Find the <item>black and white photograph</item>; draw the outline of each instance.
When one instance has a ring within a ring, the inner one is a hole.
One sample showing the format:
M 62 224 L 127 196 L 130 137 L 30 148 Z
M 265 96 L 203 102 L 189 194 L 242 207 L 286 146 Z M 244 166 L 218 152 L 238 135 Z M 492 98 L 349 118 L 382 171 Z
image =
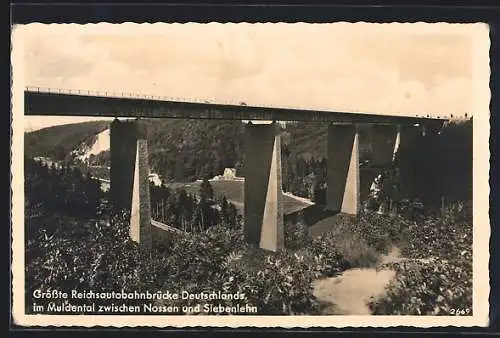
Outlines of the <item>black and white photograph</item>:
M 382 24 L 360 23 L 305 24 L 266 23 L 258 24 L 34 24 L 14 26 L 12 35 L 13 97 L 12 144 L 14 320 L 22 325 L 195 326 L 440 326 L 487 326 L 489 285 L 488 268 L 489 217 L 489 45 L 487 24 Z

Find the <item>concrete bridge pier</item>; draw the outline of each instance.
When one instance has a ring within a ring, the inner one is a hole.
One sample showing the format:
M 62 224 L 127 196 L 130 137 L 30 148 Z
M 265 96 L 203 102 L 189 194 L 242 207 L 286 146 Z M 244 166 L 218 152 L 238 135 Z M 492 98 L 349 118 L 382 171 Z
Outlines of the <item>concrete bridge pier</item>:
M 327 141 L 327 182 L 326 209 L 336 212 L 341 212 L 356 215 L 360 209 L 360 188 L 359 165 L 359 144 L 357 127 L 353 124 L 332 124 L 328 126 Z
M 400 147 L 405 147 L 410 144 L 422 137 L 428 137 L 436 134 L 440 132 L 444 125 L 444 121 L 434 121 L 420 124 L 410 125 L 397 125 L 397 140 L 395 148 L 395 154 Z
M 371 165 L 375 167 L 386 168 L 390 167 L 393 161 L 395 152 L 401 139 L 400 128 L 394 125 L 374 125 L 371 130 L 372 152 L 372 158 Z
M 139 131 L 138 124 L 134 121 L 120 121 L 116 118 L 110 125 L 110 201 L 113 208 L 117 211 L 122 210 L 126 210 L 130 211 L 132 200 L 132 191 L 134 176 L 134 172 L 136 157 L 137 141 L 139 137 Z
M 404 148 L 411 144 L 420 137 L 425 134 L 425 129 L 423 126 L 403 125 L 397 125 L 397 138 L 394 151 L 394 155 L 397 156 L 397 152 L 400 148 Z
M 136 141 L 136 154 L 133 184 L 130 223 L 130 236 L 132 240 L 147 248 L 151 248 L 152 242 L 152 223 L 149 184 L 149 168 L 148 157 L 147 140 L 141 139 Z
M 111 123 L 110 130 L 110 194 L 111 204 L 115 211 L 125 210 L 131 213 L 129 230 L 131 239 L 147 247 L 151 247 L 151 209 L 150 202 L 149 181 L 148 177 L 149 173 L 147 142 L 141 132 L 137 121 L 120 121 L 117 119 Z
M 245 161 L 244 171 L 245 175 L 244 192 L 244 235 L 247 243 L 272 251 L 278 251 L 284 247 L 284 224 L 281 167 L 281 146 L 279 130 L 276 123 L 268 124 L 253 124 L 251 122 L 246 125 L 245 132 Z

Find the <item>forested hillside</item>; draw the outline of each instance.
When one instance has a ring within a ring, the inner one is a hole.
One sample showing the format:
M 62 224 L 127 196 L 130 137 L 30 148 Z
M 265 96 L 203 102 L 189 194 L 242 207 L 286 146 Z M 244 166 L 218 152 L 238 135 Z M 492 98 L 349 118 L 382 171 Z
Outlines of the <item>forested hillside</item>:
M 173 120 L 159 119 L 157 120 L 142 120 L 147 134 L 151 167 L 167 181 L 191 181 L 195 179 L 209 178 L 222 173 L 225 167 L 241 167 L 243 159 L 243 139 L 244 125 L 239 121 L 189 120 Z
M 286 145 L 290 155 L 293 156 L 300 156 L 306 160 L 314 159 L 319 160 L 326 158 L 327 134 L 328 124 L 320 122 L 297 122 L 295 123 L 288 123 L 284 131 L 282 144 Z M 358 127 L 359 133 L 360 161 L 362 161 L 370 157 L 371 145 L 369 138 L 369 126 L 364 127 Z
M 151 169 L 162 177 L 165 182 L 190 182 L 198 179 L 209 178 L 222 174 L 225 167 L 236 167 L 238 176 L 244 176 L 244 124 L 238 121 L 155 119 L 142 119 L 142 123 L 146 132 L 149 148 Z M 411 199 L 419 198 L 426 204 L 440 204 L 442 198 L 452 201 L 470 199 L 472 190 L 472 120 L 448 124 L 440 134 L 420 138 L 400 150 L 396 163 L 401 172 L 402 187 L 405 195 Z M 289 123 L 283 128 L 282 141 L 283 187 L 285 191 L 321 202 L 318 198 L 324 195 L 326 180 L 326 143 L 327 125 L 318 123 Z M 28 156 L 46 156 L 58 160 L 68 157 L 71 151 L 83 143 L 92 144 L 97 134 L 109 126 L 107 122 L 86 122 L 48 128 L 26 134 L 26 152 Z M 360 161 L 370 160 L 371 146 L 368 129 L 361 129 L 359 135 Z M 103 153 L 91 157 L 91 165 L 106 168 L 109 164 L 109 154 Z M 362 198 L 366 198 L 365 188 L 371 184 L 370 177 L 361 170 Z
M 222 173 L 226 167 L 236 167 L 238 176 L 243 176 L 244 150 L 244 124 L 238 121 L 153 119 L 143 119 L 141 122 L 146 132 L 149 147 L 151 168 L 167 182 L 184 182 L 213 177 Z M 314 183 L 310 177 L 314 177 L 317 185 L 324 183 L 327 127 L 323 124 L 313 123 L 288 123 L 283 129 L 282 153 L 284 189 L 310 198 Z M 59 160 L 68 159 L 70 152 L 83 143 L 92 144 L 96 135 L 108 126 L 108 122 L 88 122 L 61 126 L 57 126 L 26 134 L 26 152 L 28 156 L 44 156 Z M 109 152 L 104 152 L 97 156 L 91 155 L 89 159 L 92 166 L 109 166 Z M 366 133 L 361 132 L 361 158 L 364 159 L 369 149 L 369 143 L 365 141 Z
M 71 152 L 84 143 L 91 146 L 95 140 L 96 135 L 109 127 L 109 121 L 91 121 L 86 122 L 54 126 L 45 128 L 25 134 L 25 153 L 28 157 L 41 156 L 48 157 L 58 161 L 64 160 Z

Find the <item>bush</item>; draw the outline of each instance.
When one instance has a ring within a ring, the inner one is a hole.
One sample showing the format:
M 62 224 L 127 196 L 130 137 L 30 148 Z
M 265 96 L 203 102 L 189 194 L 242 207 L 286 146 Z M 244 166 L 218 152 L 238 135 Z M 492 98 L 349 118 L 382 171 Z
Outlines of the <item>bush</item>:
M 337 274 L 341 272 L 352 265 L 352 257 L 347 257 L 347 259 L 341 254 L 339 249 L 336 244 L 336 240 L 332 233 L 327 233 L 322 236 L 313 239 L 308 250 L 313 257 L 316 257 L 315 268 L 318 274 L 329 277 Z
M 400 230 L 405 221 L 400 217 L 392 218 L 372 212 L 367 212 L 356 218 L 346 215 L 337 214 L 334 228 L 318 237 L 312 238 L 308 235 L 306 226 L 300 220 L 294 224 L 290 223 L 286 225 L 285 240 L 287 249 L 294 250 L 305 248 L 312 255 L 317 257 L 322 266 L 318 268 L 323 276 L 332 276 L 348 268 L 365 267 L 373 267 L 378 263 L 381 253 L 387 253 L 389 248 L 400 240 L 401 236 Z
M 373 267 L 379 262 L 380 256 L 373 248 L 369 246 L 363 238 L 354 235 L 349 238 L 346 237 L 344 240 L 337 245 L 340 251 L 345 262 L 347 262 L 344 268 L 364 268 Z
M 374 213 L 364 215 L 358 219 L 345 215 L 337 215 L 333 229 L 313 238 L 308 234 L 306 226 L 300 220 L 294 224 L 286 224 L 285 241 L 288 250 L 299 250 L 303 249 L 312 256 L 317 258 L 316 268 L 322 276 L 332 276 L 349 268 L 375 266 L 379 259 L 379 252 L 387 250 L 391 243 L 391 238 L 398 238 L 398 231 L 389 234 L 389 230 L 396 226 L 387 219 Z M 377 217 L 383 221 L 371 221 L 370 217 Z
M 361 213 L 354 225 L 353 231 L 358 234 L 366 240 L 367 244 L 380 253 L 387 253 L 389 248 L 391 247 L 393 243 L 398 243 L 401 239 L 401 231 L 403 224 L 408 223 L 401 217 L 395 217 L 393 218 L 385 215 L 381 215 L 375 212 L 371 212 L 367 212 Z
M 274 315 L 281 314 L 311 314 L 317 312 L 318 308 L 314 298 L 311 283 L 317 276 L 315 269 L 310 267 L 315 259 L 306 254 L 292 253 L 284 251 L 277 253 L 266 253 L 249 250 L 226 262 L 225 278 L 220 279 L 226 281 L 221 289 L 245 293 L 250 304 L 258 307 L 258 314 Z
M 34 290 L 46 290 L 55 289 L 65 292 L 73 290 L 136 290 L 140 286 L 139 279 L 146 271 L 140 271 L 137 267 L 136 261 L 145 261 L 147 257 L 139 249 L 137 245 L 128 238 L 128 228 L 123 227 L 122 219 L 126 218 L 126 214 L 114 216 L 111 222 L 85 221 L 77 221 L 72 218 L 57 215 L 50 220 L 50 227 L 44 227 L 45 219 L 32 220 L 31 226 L 36 229 L 26 245 L 26 276 L 27 294 L 31 295 Z M 31 297 L 26 297 L 27 304 L 30 304 Z M 43 305 L 40 301 L 36 303 Z
M 470 206 L 459 203 L 448 206 L 443 212 L 440 217 L 428 216 L 423 222 L 410 224 L 405 231 L 407 237 L 408 245 L 402 248 L 402 254 L 410 260 L 388 266 L 396 270 L 396 279 L 390 284 L 386 295 L 380 299 L 372 301 L 370 305 L 375 314 L 440 315 L 451 315 L 452 311 L 463 310 L 472 315 L 472 218 Z
M 325 233 L 313 242 L 315 245 L 310 249 L 328 258 L 326 260 L 342 271 L 349 268 L 370 267 L 375 266 L 379 259 L 379 255 L 374 248 L 370 246 L 360 233 L 355 231 L 353 224 L 344 223 L 331 231 Z M 335 260 L 339 261 L 335 266 L 334 262 Z
M 374 314 L 413 315 L 452 315 L 452 311 L 463 310 L 472 316 L 472 262 L 464 260 L 459 263 L 438 259 L 430 261 L 413 260 L 399 263 L 391 264 L 392 268 L 396 270 L 396 278 L 390 285 L 387 293 L 382 299 L 371 301 L 370 306 Z
M 130 240 L 128 234 L 129 219 L 127 212 L 113 216 L 110 223 L 78 222 L 71 218 L 58 216 L 52 219 L 52 231 L 48 233 L 43 225 L 46 220 L 40 220 L 38 232 L 27 244 L 27 308 L 29 312 L 32 299 L 31 294 L 36 289 L 46 290 L 55 289 L 68 292 L 72 289 L 102 291 L 146 291 L 169 290 L 173 292 L 187 291 L 196 293 L 204 291 L 241 292 L 247 295 L 246 304 L 258 306 L 258 314 L 310 313 L 316 311 L 311 282 L 317 277 L 315 259 L 307 253 L 301 255 L 290 252 L 268 253 L 250 248 L 244 243 L 242 231 L 216 226 L 203 233 L 176 235 L 169 247 L 155 247 L 150 251 L 143 251 L 140 246 Z M 180 300 L 176 302 L 168 301 L 168 305 L 195 305 L 199 300 Z M 234 305 L 234 301 L 221 301 L 221 305 Z
M 220 226 L 216 226 L 205 232 L 192 234 L 179 234 L 173 238 L 170 248 L 163 254 L 168 256 L 168 263 L 172 268 L 174 275 L 167 278 L 175 280 L 184 281 L 188 284 L 192 284 L 195 289 L 197 284 L 202 285 L 207 281 L 218 278 L 224 267 L 224 263 L 229 255 L 240 248 L 244 247 L 242 231 L 231 230 Z
M 300 221 L 295 223 L 291 222 L 287 222 L 285 225 L 285 248 L 292 250 L 296 250 L 304 247 L 310 243 L 310 238 L 307 227 L 304 222 Z
M 468 259 L 472 259 L 472 206 L 461 203 L 457 203 L 446 207 L 440 215 L 428 216 L 419 222 L 415 222 L 407 227 L 406 232 L 408 239 L 408 245 L 402 248 L 402 252 L 405 257 L 412 258 L 427 258 L 431 256 L 452 260 L 458 257 L 464 256 Z
M 175 275 L 164 281 L 169 289 L 180 289 L 192 292 L 219 290 L 228 293 L 244 293 L 246 297 L 246 303 L 258 307 L 258 314 L 309 314 L 318 310 L 312 291 L 311 282 L 320 276 L 326 264 L 324 258 L 315 256 L 310 250 L 305 249 L 280 251 L 276 253 L 268 252 L 249 247 L 245 242 L 241 229 L 235 230 L 217 226 L 204 233 L 192 235 L 181 234 L 174 240 L 174 244 L 169 252 L 169 264 L 175 268 Z M 221 305 L 232 306 L 241 301 L 237 300 L 218 301 Z

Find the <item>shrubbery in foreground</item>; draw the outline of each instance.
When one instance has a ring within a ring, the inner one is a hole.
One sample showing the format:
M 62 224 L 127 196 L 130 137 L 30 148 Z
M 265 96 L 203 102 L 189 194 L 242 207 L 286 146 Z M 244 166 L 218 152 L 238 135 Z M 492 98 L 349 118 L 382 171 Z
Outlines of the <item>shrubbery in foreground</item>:
M 472 314 L 472 221 L 471 208 L 461 204 L 456 204 L 447 208 L 439 218 L 427 218 L 421 222 L 412 224 L 404 231 L 407 243 L 401 250 L 406 259 L 388 266 L 396 270 L 396 279 L 389 285 L 387 294 L 381 299 L 371 301 L 370 306 L 375 314 L 435 315 Z
M 307 234 L 307 229 L 300 221 L 295 224 L 287 224 L 285 236 L 286 247 L 289 249 L 306 248 L 313 254 L 321 257 L 324 261 L 322 274 L 330 276 L 349 268 L 364 267 L 374 267 L 378 262 L 381 254 L 386 254 L 394 244 L 399 242 L 401 235 L 401 231 L 409 221 L 399 217 L 390 217 L 371 212 L 363 212 L 356 218 L 344 215 L 336 215 L 335 224 L 332 229 L 317 237 L 312 237 Z
M 292 252 L 266 253 L 250 248 L 244 243 L 241 231 L 216 226 L 203 233 L 177 235 L 167 247 L 155 247 L 149 252 L 144 251 L 128 237 L 128 218 L 126 214 L 112 217 L 111 222 L 83 222 L 59 215 L 51 219 L 32 219 L 29 227 L 38 229 L 31 232 L 33 236 L 27 239 L 26 260 L 27 309 L 30 310 L 32 292 L 37 289 L 44 290 L 56 289 L 68 292 L 72 290 L 117 291 L 146 291 L 197 292 L 206 291 L 241 292 L 247 295 L 247 303 L 257 306 L 260 314 L 313 313 L 315 309 L 311 283 L 318 275 L 314 265 L 322 262 L 306 252 L 302 253 Z M 48 232 L 45 226 L 47 221 L 52 225 Z M 181 305 L 190 305 L 184 299 Z M 44 305 L 42 299 L 37 304 Z M 177 305 L 173 301 L 168 305 Z
M 30 295 L 35 288 L 45 290 L 56 288 L 63 291 L 72 289 L 106 291 L 148 291 L 169 290 L 173 292 L 187 291 L 191 293 L 218 291 L 233 293 L 245 293 L 247 304 L 257 306 L 259 314 L 311 314 L 319 312 L 319 306 L 313 295 L 312 282 L 316 279 L 337 274 L 348 268 L 362 266 L 372 266 L 377 262 L 378 254 L 368 243 L 373 236 L 372 232 L 352 229 L 367 228 L 363 222 L 353 223 L 347 220 L 334 230 L 316 238 L 307 235 L 307 230 L 299 225 L 290 228 L 286 237 L 289 248 L 276 253 L 266 252 L 249 246 L 245 243 L 241 227 L 235 229 L 217 225 L 203 232 L 191 234 L 185 233 L 176 234 L 170 243 L 162 247 L 154 246 L 152 251 L 146 252 L 128 237 L 129 217 L 124 213 L 112 217 L 110 222 L 98 221 L 76 221 L 72 218 L 59 215 L 49 218 L 44 217 L 31 219 L 28 225 L 33 235 L 27 242 L 27 283 L 29 287 L 27 300 L 31 299 Z M 166 305 L 195 305 L 180 299 L 177 304 L 171 301 Z M 229 300 L 226 305 L 236 305 Z M 44 224 L 51 224 L 50 229 Z
M 309 314 L 320 313 L 321 309 L 314 296 L 311 284 L 316 279 L 337 274 L 349 268 L 376 266 L 380 256 L 395 242 L 407 243 L 401 250 L 407 260 L 390 265 L 397 271 L 397 279 L 390 284 L 386 297 L 370 303 L 374 314 L 450 314 L 451 310 L 470 311 L 472 302 L 472 219 L 469 207 L 457 205 L 438 217 L 427 217 L 414 223 L 402 218 L 390 218 L 372 213 L 361 214 L 355 222 L 348 217 L 339 219 L 336 228 L 314 239 L 307 234 L 307 228 L 300 223 L 287 226 L 286 239 L 287 249 L 277 253 L 264 252 L 248 246 L 244 241 L 241 226 L 228 228 L 223 224 L 214 226 L 203 232 L 192 234 L 179 234 L 167 245 L 153 247 L 152 251 L 144 251 L 129 238 L 129 216 L 125 213 L 113 216 L 110 221 L 80 220 L 59 213 L 49 216 L 39 208 L 39 212 L 27 218 L 26 231 L 26 260 L 27 310 L 31 311 L 32 290 L 59 290 L 132 291 L 211 292 L 246 293 L 245 303 L 257 306 L 259 314 Z M 192 305 L 183 300 L 164 305 Z M 233 301 L 225 301 L 227 305 L 235 305 Z M 43 306 L 43 300 L 36 303 Z

